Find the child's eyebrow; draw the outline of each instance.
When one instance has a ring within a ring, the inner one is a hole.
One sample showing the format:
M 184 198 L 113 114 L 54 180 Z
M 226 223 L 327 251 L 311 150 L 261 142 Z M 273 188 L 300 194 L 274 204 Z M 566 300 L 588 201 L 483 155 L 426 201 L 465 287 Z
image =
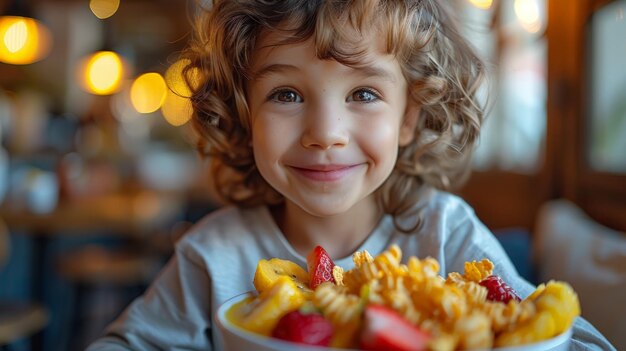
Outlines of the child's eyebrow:
M 361 66 L 353 69 L 361 75 L 367 78 L 372 77 L 377 78 L 388 81 L 391 83 L 396 83 L 396 77 L 390 72 L 384 68 L 373 65 L 367 65 Z
M 253 72 L 252 77 L 253 80 L 259 79 L 270 74 L 275 73 L 279 73 L 287 71 L 297 71 L 298 69 L 297 67 L 292 65 L 286 64 L 270 64 L 263 67 L 257 71 Z
M 354 73 L 365 78 L 376 78 L 387 81 L 391 83 L 396 83 L 396 77 L 390 72 L 384 68 L 373 65 L 365 65 L 362 66 L 351 68 L 351 73 Z M 282 73 L 288 71 L 298 71 L 299 67 L 288 64 L 280 64 L 271 64 L 264 66 L 257 71 L 253 72 L 252 76 L 252 80 L 257 80 L 274 73 Z

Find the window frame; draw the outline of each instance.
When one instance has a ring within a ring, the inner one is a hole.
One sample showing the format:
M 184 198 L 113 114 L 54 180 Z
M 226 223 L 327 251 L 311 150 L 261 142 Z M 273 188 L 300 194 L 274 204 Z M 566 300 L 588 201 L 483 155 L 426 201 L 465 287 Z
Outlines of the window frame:
M 576 203 L 593 218 L 601 223 L 626 232 L 626 174 L 607 173 L 593 170 L 587 160 L 587 149 L 590 145 L 590 108 L 589 82 L 591 55 L 588 55 L 591 37 L 589 29 L 593 13 L 616 0 L 550 0 L 548 6 L 548 118 L 546 146 L 547 152 L 545 176 L 553 193 L 553 197 L 564 197 Z

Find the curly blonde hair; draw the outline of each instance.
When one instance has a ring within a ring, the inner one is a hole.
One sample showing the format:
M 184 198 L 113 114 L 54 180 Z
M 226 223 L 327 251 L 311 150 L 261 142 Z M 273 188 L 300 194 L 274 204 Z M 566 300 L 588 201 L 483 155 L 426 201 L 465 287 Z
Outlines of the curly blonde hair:
M 187 80 L 192 89 L 193 125 L 199 136 L 198 151 L 211 159 L 213 185 L 224 201 L 243 206 L 280 203 L 283 198 L 262 177 L 256 168 L 251 146 L 250 123 L 245 84 L 250 76 L 250 64 L 257 40 L 263 31 L 286 30 L 289 37 L 282 44 L 298 43 L 313 37 L 319 59 L 332 59 L 347 65 L 358 65 L 363 52 L 345 43 L 353 43 L 355 30 L 360 34 L 374 26 L 386 34 L 386 52 L 397 57 L 409 87 L 409 96 L 421 107 L 412 143 L 399 148 L 398 159 L 391 175 L 377 191 L 382 209 L 395 217 L 410 208 L 417 200 L 417 190 L 425 184 L 444 190 L 463 183 L 469 171 L 469 160 L 478 137 L 485 110 L 476 96 L 485 75 L 484 65 L 467 42 L 459 33 L 454 19 L 440 0 L 220 0 L 199 15 L 195 24 L 194 36 L 185 55 L 190 62 L 185 71 Z

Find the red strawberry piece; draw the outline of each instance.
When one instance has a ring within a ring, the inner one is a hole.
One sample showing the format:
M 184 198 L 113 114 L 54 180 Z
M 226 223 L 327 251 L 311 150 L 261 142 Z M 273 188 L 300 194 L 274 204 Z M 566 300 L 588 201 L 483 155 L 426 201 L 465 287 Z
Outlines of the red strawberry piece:
M 273 331 L 272 336 L 279 339 L 304 344 L 320 346 L 329 346 L 333 335 L 333 329 L 332 324 L 321 315 L 317 313 L 305 313 L 297 310 L 286 314 L 280 319 Z
M 314 249 L 307 257 L 307 266 L 310 279 L 309 283 L 310 289 L 315 289 L 320 284 L 324 282 L 335 282 L 332 272 L 335 265 L 334 263 L 328 254 L 322 247 L 318 245 Z
M 507 303 L 512 299 L 514 299 L 519 302 L 521 299 L 514 289 L 507 285 L 500 277 L 495 275 L 492 275 L 479 282 L 480 285 L 486 287 L 488 291 L 487 299 L 493 301 L 497 301 Z
M 395 311 L 382 305 L 371 304 L 366 307 L 364 314 L 364 327 L 361 333 L 360 340 L 360 349 L 368 351 L 417 351 L 426 350 L 428 343 L 431 338 L 429 334 L 421 330 L 409 322 Z

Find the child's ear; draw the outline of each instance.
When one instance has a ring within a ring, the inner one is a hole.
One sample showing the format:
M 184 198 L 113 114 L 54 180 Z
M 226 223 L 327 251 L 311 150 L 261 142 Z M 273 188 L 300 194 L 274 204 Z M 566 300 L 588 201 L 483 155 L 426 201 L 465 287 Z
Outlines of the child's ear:
M 401 147 L 405 146 L 409 144 L 414 141 L 415 135 L 415 131 L 419 117 L 420 113 L 420 107 L 414 102 L 410 101 L 408 104 L 400 129 L 399 138 L 399 146 Z

